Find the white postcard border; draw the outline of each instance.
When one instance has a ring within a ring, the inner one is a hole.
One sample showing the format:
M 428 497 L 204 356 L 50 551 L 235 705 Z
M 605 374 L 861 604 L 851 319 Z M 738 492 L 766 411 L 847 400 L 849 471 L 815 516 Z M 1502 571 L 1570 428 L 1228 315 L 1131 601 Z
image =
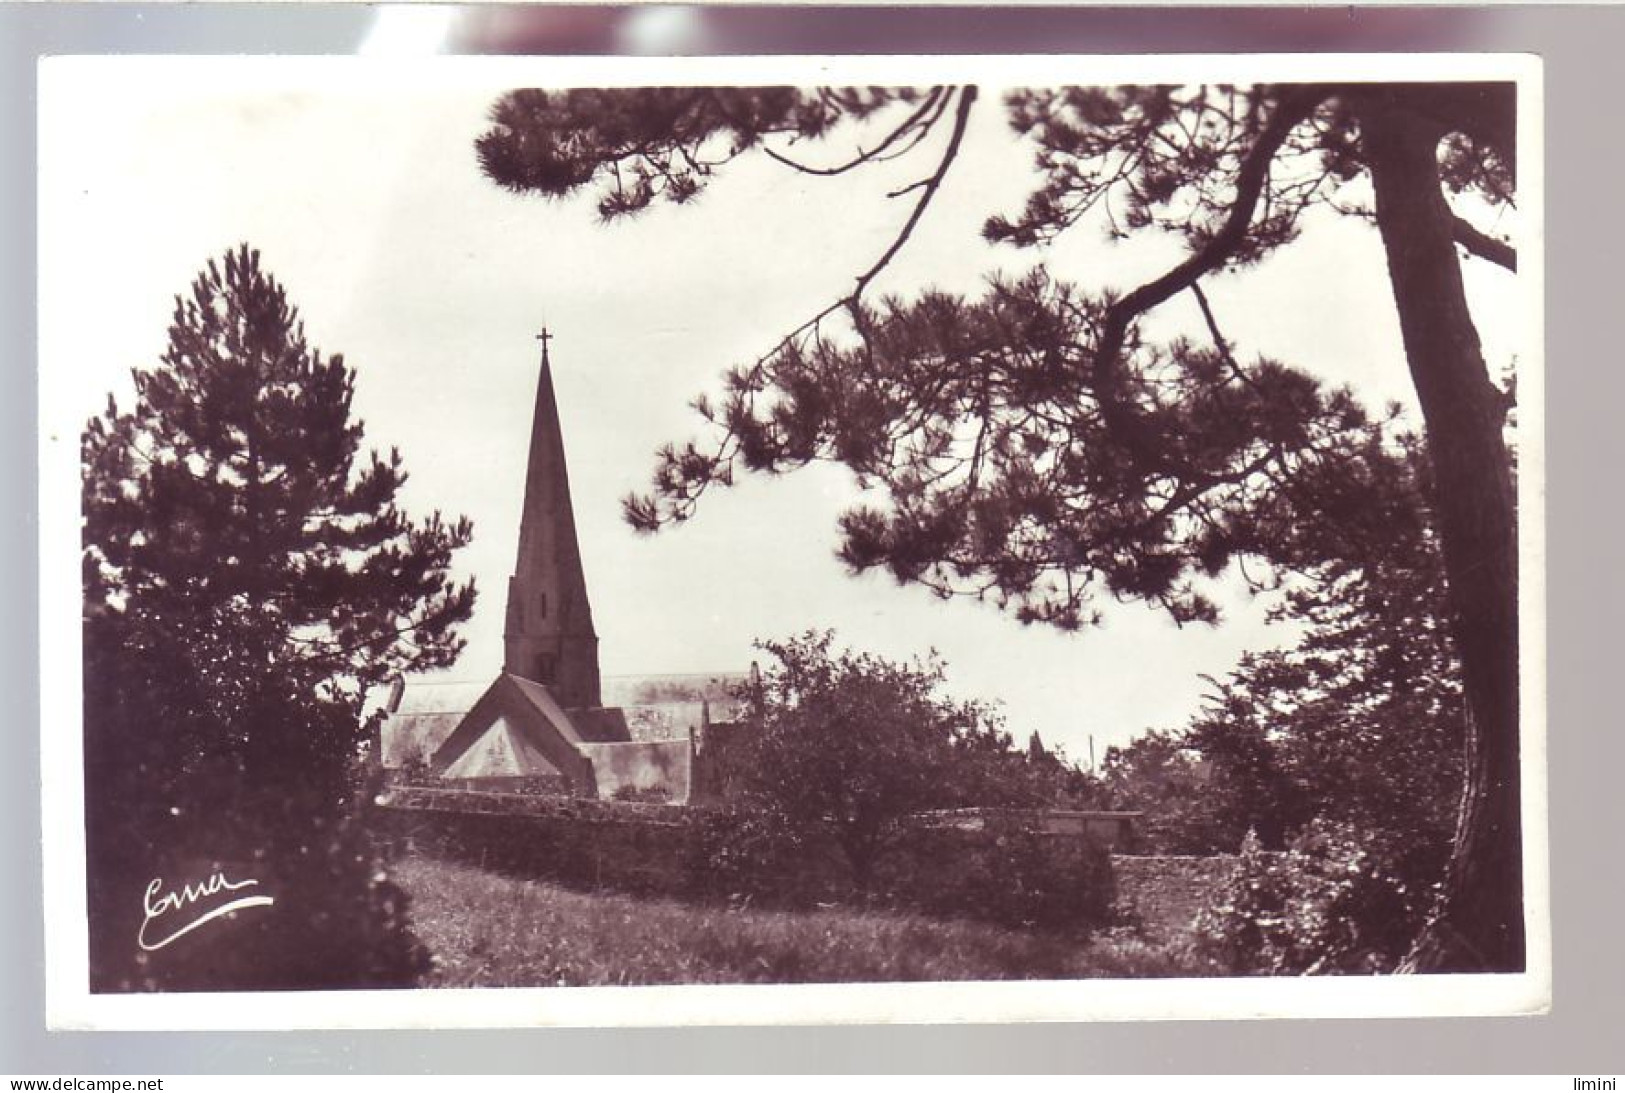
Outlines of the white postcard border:
M 403 61 L 370 58 L 152 57 L 50 58 L 40 63 L 39 384 L 41 742 L 47 1023 L 55 1029 L 200 1030 L 734 1025 L 1457 1016 L 1546 1013 L 1551 997 L 1551 937 L 1546 798 L 1544 379 L 1542 355 L 1541 76 L 1537 57 L 1475 54 L 1289 56 L 690 58 L 449 58 Z M 1134 83 L 1191 80 L 1245 82 L 1263 80 L 1515 79 L 1519 84 L 1520 194 L 1529 229 L 1520 249 L 1520 280 L 1527 280 L 1527 352 L 1519 355 L 1523 779 L 1525 892 L 1529 971 L 1519 975 L 1356 978 L 721 986 L 127 995 L 89 994 L 85 901 L 79 621 L 79 434 L 83 424 L 66 410 L 73 374 L 54 353 L 53 324 L 68 321 L 71 301 L 49 299 L 42 286 L 53 284 L 52 226 L 60 212 L 50 183 L 54 142 L 73 138 L 49 125 L 54 97 L 88 79 L 108 88 L 133 80 L 252 90 L 452 87 L 691 84 L 977 81 L 987 84 Z

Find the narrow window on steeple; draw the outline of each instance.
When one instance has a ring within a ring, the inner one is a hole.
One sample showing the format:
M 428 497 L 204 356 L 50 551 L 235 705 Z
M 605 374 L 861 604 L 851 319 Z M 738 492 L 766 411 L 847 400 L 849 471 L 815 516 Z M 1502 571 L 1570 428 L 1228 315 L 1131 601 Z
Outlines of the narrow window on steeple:
M 539 610 L 541 619 L 546 619 L 548 614 L 548 602 L 546 592 L 540 592 L 538 598 Z

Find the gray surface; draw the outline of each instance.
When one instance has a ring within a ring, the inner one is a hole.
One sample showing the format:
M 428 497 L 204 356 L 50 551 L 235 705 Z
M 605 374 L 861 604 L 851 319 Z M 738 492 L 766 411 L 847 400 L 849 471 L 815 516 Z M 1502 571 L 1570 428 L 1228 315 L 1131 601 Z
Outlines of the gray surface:
M 0 413 L 0 512 L 7 513 L 0 542 L 9 618 L 0 688 L 7 695 L 13 754 L 0 776 L 5 811 L 0 870 L 9 881 L 0 909 L 6 1019 L 0 1025 L 0 1071 L 48 1074 L 303 1071 L 815 1071 L 1388 1071 L 1618 1073 L 1622 1068 L 1618 1030 L 1625 1026 L 1625 949 L 1617 934 L 1623 900 L 1617 838 L 1625 827 L 1619 784 L 1625 753 L 1608 679 L 1616 677 L 1622 604 L 1619 554 L 1622 378 L 1614 326 L 1620 313 L 1618 262 L 1625 238 L 1614 202 L 1625 167 L 1616 114 L 1618 47 L 1625 39 L 1625 11 L 1611 8 L 1368 14 L 1351 19 L 1343 8 L 1310 16 L 1093 12 L 795 13 L 787 41 L 767 12 L 732 14 L 722 46 L 766 52 L 957 50 L 1121 51 L 1131 49 L 1451 48 L 1540 52 L 1547 57 L 1549 177 L 1549 674 L 1555 1006 L 1548 1017 L 1492 1020 L 1364 1021 L 1000 1027 L 310 1034 L 45 1034 L 42 1025 L 35 566 L 33 60 L 42 53 L 149 52 L 343 52 L 355 47 L 365 8 L 0 6 L 0 114 L 10 155 L 0 181 L 8 231 L 0 258 L 0 326 L 8 348 Z M 577 46 L 595 51 L 628 39 L 611 31 L 583 33 Z

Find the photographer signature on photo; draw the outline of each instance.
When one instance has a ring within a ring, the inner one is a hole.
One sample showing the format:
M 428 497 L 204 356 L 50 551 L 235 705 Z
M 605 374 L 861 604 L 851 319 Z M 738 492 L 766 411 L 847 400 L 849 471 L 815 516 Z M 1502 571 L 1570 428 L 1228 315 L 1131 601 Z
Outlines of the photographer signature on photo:
M 164 916 L 177 916 L 198 904 L 222 893 L 229 893 L 260 885 L 256 879 L 233 881 L 217 870 L 202 882 L 197 884 L 185 883 L 177 890 L 165 891 L 162 878 L 155 877 L 147 884 L 143 900 L 144 918 L 137 937 L 139 948 L 148 952 L 158 951 L 208 922 L 239 910 L 274 905 L 274 898 L 264 895 L 251 895 L 234 898 L 225 903 L 206 909 L 157 941 L 148 941 L 148 928 Z

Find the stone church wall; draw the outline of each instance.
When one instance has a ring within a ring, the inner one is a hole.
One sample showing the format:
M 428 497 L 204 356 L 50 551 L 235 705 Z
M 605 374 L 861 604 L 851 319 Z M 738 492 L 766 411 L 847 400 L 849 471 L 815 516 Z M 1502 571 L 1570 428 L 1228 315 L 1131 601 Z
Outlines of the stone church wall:
M 664 794 L 672 803 L 686 803 L 690 797 L 692 774 L 692 750 L 688 740 L 617 743 L 583 743 L 577 747 L 591 762 L 598 798 L 613 799 L 619 796 Z

